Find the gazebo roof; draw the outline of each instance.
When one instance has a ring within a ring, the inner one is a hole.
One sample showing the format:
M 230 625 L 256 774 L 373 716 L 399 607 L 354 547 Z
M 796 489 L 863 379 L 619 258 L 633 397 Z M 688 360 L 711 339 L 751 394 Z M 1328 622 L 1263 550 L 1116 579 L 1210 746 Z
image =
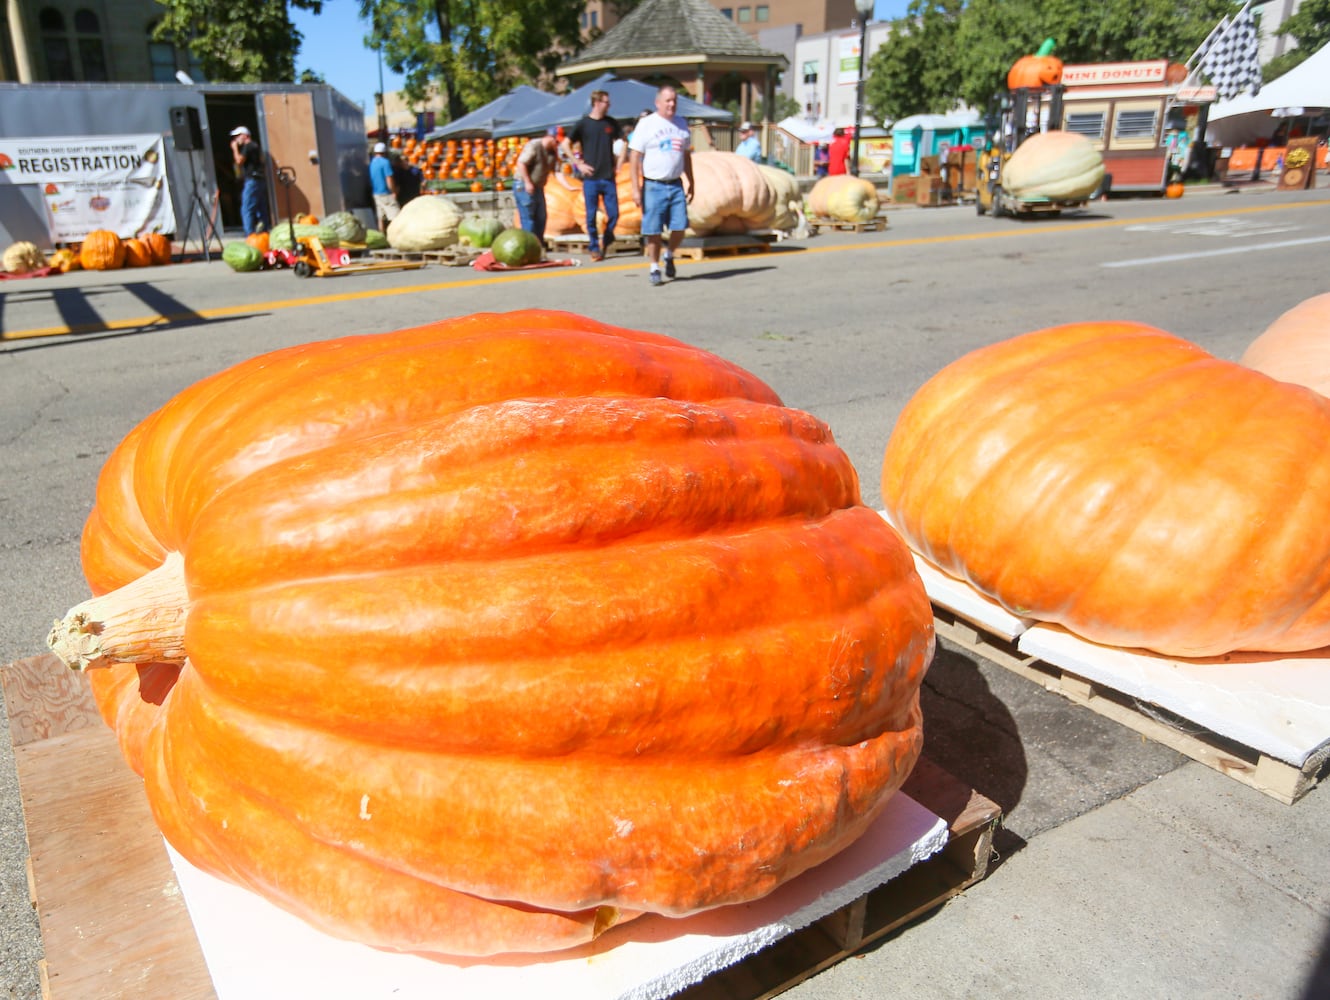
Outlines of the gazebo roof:
M 630 66 L 661 65 L 715 61 L 754 65 L 787 65 L 786 56 L 762 47 L 705 0 L 645 0 L 620 22 L 558 68 L 557 75 L 584 74 L 591 70 Z

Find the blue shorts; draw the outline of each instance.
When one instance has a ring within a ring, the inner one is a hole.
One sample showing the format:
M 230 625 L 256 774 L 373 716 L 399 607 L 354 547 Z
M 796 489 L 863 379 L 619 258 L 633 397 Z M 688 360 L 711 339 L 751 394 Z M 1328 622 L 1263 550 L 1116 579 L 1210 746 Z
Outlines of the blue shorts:
M 687 204 L 682 181 L 663 182 L 646 179 L 644 183 L 641 232 L 644 236 L 661 235 L 663 228 L 675 232 L 683 232 L 688 226 Z

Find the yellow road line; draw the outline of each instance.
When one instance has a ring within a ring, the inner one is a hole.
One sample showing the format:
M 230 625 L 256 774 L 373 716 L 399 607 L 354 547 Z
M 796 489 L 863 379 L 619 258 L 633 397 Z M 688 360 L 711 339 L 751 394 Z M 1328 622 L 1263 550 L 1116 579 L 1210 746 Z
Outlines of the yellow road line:
M 180 323 L 190 323 L 254 312 L 271 312 L 289 308 L 330 304 L 504 283 L 539 280 L 640 269 L 644 264 L 641 260 L 626 264 L 610 264 L 595 268 L 552 268 L 520 273 L 505 273 L 446 282 L 340 293 L 225 306 L 176 314 L 157 314 L 147 317 L 7 332 L 0 330 L 0 341 L 162 327 Z M 1285 209 L 1291 206 L 1284 204 L 1232 207 L 1219 211 L 1203 211 L 1152 216 L 1127 220 L 1113 219 L 1062 223 L 1055 227 L 1010 227 L 984 232 L 848 243 L 790 249 L 800 253 L 828 253 L 1053 234 L 1134 225 L 1259 213 Z M 1304 206 L 1323 207 L 1330 205 L 1330 199 L 1298 203 Z

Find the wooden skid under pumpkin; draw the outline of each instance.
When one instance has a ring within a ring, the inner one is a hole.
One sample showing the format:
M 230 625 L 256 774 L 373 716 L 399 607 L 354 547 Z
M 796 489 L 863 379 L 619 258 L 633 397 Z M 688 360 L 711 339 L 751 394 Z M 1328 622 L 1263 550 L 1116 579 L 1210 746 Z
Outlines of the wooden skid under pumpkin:
M 469 266 L 485 251 L 481 248 L 458 244 L 441 250 L 426 251 L 421 254 L 421 258 L 427 262 L 447 266 Z
M 765 253 L 770 251 L 771 243 L 767 240 L 751 235 L 716 235 L 718 236 L 687 237 L 675 252 L 675 258 L 683 260 L 702 260 L 722 256 L 736 255 L 748 253 Z
M 369 256 L 378 260 L 393 261 L 418 261 L 425 260 L 425 252 L 417 251 L 403 251 L 391 248 L 383 248 L 369 251 Z
M 815 233 L 820 229 L 827 229 L 859 233 L 884 231 L 887 227 L 887 217 L 883 212 L 873 218 L 862 222 L 850 221 L 817 216 L 807 216 L 807 223 L 811 232 Z
M 554 252 L 570 252 L 585 253 L 589 252 L 589 236 L 583 233 L 566 233 L 568 234 L 546 235 L 545 242 L 547 249 Z M 605 256 L 630 255 L 640 255 L 643 251 L 641 237 L 634 235 L 618 236 L 605 252 Z
M 40 963 L 44 998 L 77 1000 L 93 996 L 130 996 L 144 1000 L 216 1000 L 218 995 L 163 842 L 156 831 L 138 779 L 122 760 L 114 736 L 97 715 L 86 679 L 47 654 L 0 667 L 0 680 L 9 717 L 30 851 L 28 887 L 39 916 L 46 958 Z M 865 945 L 933 909 L 986 875 L 1000 809 L 925 758 L 921 760 L 902 792 L 948 825 L 950 838 L 941 850 L 833 913 L 675 995 L 694 1000 L 752 1000 L 773 996 L 841 960 Z
M 1301 655 L 1239 654 L 1189 661 L 1093 644 L 1057 627 L 1014 616 L 963 582 L 948 577 L 916 554 L 915 560 L 934 608 L 936 634 L 1040 685 L 1284 803 L 1293 804 L 1324 778 L 1330 764 L 1330 649 Z

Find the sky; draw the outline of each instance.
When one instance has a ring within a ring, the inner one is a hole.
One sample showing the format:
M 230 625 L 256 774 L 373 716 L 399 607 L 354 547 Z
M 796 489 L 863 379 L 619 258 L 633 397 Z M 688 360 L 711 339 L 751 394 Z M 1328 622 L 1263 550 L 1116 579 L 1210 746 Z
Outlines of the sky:
M 322 14 L 317 16 L 296 8 L 290 8 L 291 20 L 304 37 L 297 58 L 297 74 L 306 69 L 319 73 L 328 83 L 352 101 L 372 111 L 375 93 L 379 91 L 380 69 L 377 54 L 362 44 L 367 28 L 358 18 L 359 4 L 354 0 L 324 0 Z M 876 0 L 874 20 L 880 20 L 902 16 L 909 0 Z M 393 92 L 401 88 L 402 78 L 383 65 L 383 90 Z

